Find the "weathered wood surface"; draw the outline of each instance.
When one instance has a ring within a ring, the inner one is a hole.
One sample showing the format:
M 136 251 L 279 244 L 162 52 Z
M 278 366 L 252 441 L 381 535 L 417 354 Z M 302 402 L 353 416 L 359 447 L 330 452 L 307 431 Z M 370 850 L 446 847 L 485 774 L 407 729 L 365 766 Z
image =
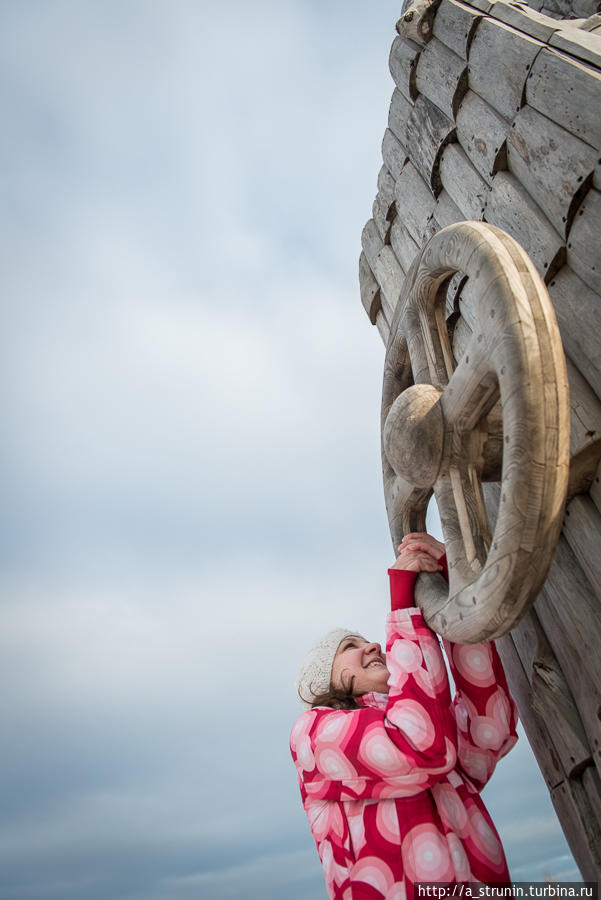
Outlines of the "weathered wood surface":
M 416 70 L 416 86 L 419 93 L 431 100 L 450 120 L 454 119 L 460 102 L 467 88 L 467 62 L 451 50 L 443 43 L 434 37 L 427 45 L 420 56 Z
M 594 478 L 601 455 L 601 405 L 585 378 L 580 373 L 574 364 L 568 358 L 567 368 L 570 391 L 571 418 L 570 423 L 570 475 L 568 487 L 568 498 L 588 491 Z
M 467 59 L 468 53 L 476 26 L 482 15 L 477 11 L 456 0 L 442 0 L 434 21 L 433 34 L 455 53 L 463 59 Z
M 549 753 L 549 747 L 553 747 L 553 736 L 549 730 L 543 718 L 534 711 L 532 700 L 532 688 L 510 634 L 496 641 L 497 648 L 506 672 L 511 673 L 511 692 L 518 706 L 520 713 L 520 718 L 525 729 L 528 739 L 547 785 L 551 789 L 562 783 L 566 776 L 556 755 Z
M 382 340 L 385 346 L 387 342 L 389 337 L 390 328 L 389 324 L 386 319 L 384 311 L 380 310 L 377 314 L 376 321 L 376 326 Z
M 395 180 L 384 164 L 382 166 L 378 174 L 377 186 L 379 193 L 391 203 L 394 199 L 395 191 Z
M 463 220 L 464 216 L 462 212 L 444 188 L 437 197 L 433 213 L 433 218 L 438 225 L 439 229 Z
M 391 204 L 385 197 L 378 192 L 372 206 L 372 216 L 381 237 L 385 243 L 389 242 L 388 237 L 391 225 L 391 220 L 395 214 L 395 208 L 394 199 Z
M 567 263 L 581 279 L 597 294 L 601 294 L 601 193 L 593 189 L 586 194 L 582 204 L 576 214 L 573 225 L 568 235 L 567 252 Z
M 596 150 L 529 106 L 524 106 L 517 115 L 510 129 L 507 141 L 507 155 L 508 167 L 543 211 L 558 233 L 565 237 L 570 229 L 576 209 L 588 188 L 598 157 Z
M 387 168 L 395 180 L 397 180 L 408 157 L 407 151 L 394 135 L 390 129 L 386 129 L 382 142 L 382 157 Z
M 530 700 L 532 708 L 543 720 L 554 736 L 553 742 L 563 770 L 569 778 L 593 760 L 586 733 L 572 694 L 556 656 L 549 643 L 534 608 L 516 627 L 511 635 L 532 688 Z
M 429 187 L 423 179 L 413 163 L 408 162 L 397 181 L 396 187 L 397 211 L 400 219 L 405 225 L 413 238 L 421 248 L 429 235 L 430 218 L 434 209 L 435 202 L 434 197 Z
M 564 54 L 550 48 L 542 48 L 534 62 L 526 82 L 525 99 L 528 104 L 570 132 L 598 149 L 601 148 L 601 117 L 599 113 L 599 99 L 601 95 L 601 72 Z
M 584 377 L 597 396 L 601 401 L 601 343 L 599 339 L 601 332 L 601 301 L 597 293 L 590 289 L 568 266 L 564 266 L 554 277 L 549 285 L 549 291 L 558 321 L 565 352 Z
M 554 559 L 546 582 L 535 605 L 538 616 L 569 685 L 586 732 L 594 761 L 597 767 L 601 767 L 601 724 L 597 715 L 601 702 L 601 677 L 598 648 L 601 637 L 601 626 L 599 605 L 592 593 L 590 585 L 565 538 L 560 537 Z
M 439 0 L 413 0 L 397 22 L 396 29 L 400 36 L 424 44 L 431 40 L 434 17 Z
M 413 103 L 405 98 L 403 94 L 397 88 L 393 93 L 389 110 L 388 127 L 404 148 L 407 144 L 406 124 L 413 106 Z
M 453 143 L 446 146 L 441 156 L 439 169 L 441 183 L 455 203 L 461 210 L 465 219 L 481 220 L 484 212 L 489 192 L 489 186 L 472 164 L 466 154 L 458 143 Z
M 601 534 L 601 515 L 591 500 L 586 496 L 575 496 L 566 507 L 563 532 L 574 554 L 591 585 L 599 605 L 601 622 L 601 560 L 599 552 L 599 534 Z
M 359 261 L 359 279 L 362 302 L 372 324 L 376 324 L 377 313 L 381 308 L 380 288 L 370 267 L 364 252 L 362 252 Z
M 383 239 L 382 239 L 374 221 L 371 218 L 366 224 L 363 229 L 361 237 L 361 243 L 364 254 L 371 269 L 375 274 L 376 264 L 376 257 L 384 245 Z
M 501 171 L 494 176 L 488 197 L 484 216 L 487 221 L 507 231 L 523 246 L 546 281 L 550 280 L 563 264 L 565 260 L 565 245 L 563 240 L 517 178 L 508 172 Z
M 493 175 L 498 171 L 507 168 L 506 139 L 510 127 L 508 122 L 497 113 L 473 91 L 468 91 L 463 98 L 457 112 L 456 122 L 457 128 L 457 139 L 482 177 L 490 184 Z
M 420 45 L 405 40 L 397 36 L 392 45 L 389 57 L 389 69 L 396 86 L 407 99 L 413 101 L 417 98 L 417 91 L 415 83 L 415 72 L 418 58 L 422 50 Z
M 561 25 L 538 11 L 525 6 L 519 6 L 507 0 L 496 0 L 489 13 L 492 17 L 509 25 L 521 32 L 546 43 L 552 35 L 561 28 Z
M 404 272 L 407 273 L 412 263 L 420 249 L 420 244 L 412 237 L 407 228 L 398 218 L 391 230 L 391 245 Z
M 477 93 L 505 118 L 512 120 L 521 107 L 524 88 L 530 69 L 541 47 L 539 42 L 494 19 L 483 18 L 476 29 L 470 50 L 468 75 L 469 87 Z
M 454 137 L 455 125 L 437 106 L 425 97 L 420 95 L 415 104 L 408 119 L 406 128 L 407 134 L 407 147 L 412 161 L 424 179 L 431 187 L 435 195 L 440 191 L 440 181 L 438 171 L 438 162 L 443 148 Z
M 601 67 L 601 39 L 597 34 L 580 30 L 572 29 L 568 30 L 564 29 L 554 33 L 549 40 L 549 44 L 578 58 L 585 62 L 590 63 L 599 68 Z
M 387 322 L 391 322 L 402 288 L 404 280 L 404 273 L 390 245 L 384 245 L 376 257 L 375 262 L 374 273 L 380 287 L 382 308 L 386 316 Z
M 601 830 L 595 817 L 593 807 L 580 778 L 567 779 L 551 791 L 551 799 L 558 815 L 563 824 L 566 837 L 584 880 L 596 882 L 601 868 Z

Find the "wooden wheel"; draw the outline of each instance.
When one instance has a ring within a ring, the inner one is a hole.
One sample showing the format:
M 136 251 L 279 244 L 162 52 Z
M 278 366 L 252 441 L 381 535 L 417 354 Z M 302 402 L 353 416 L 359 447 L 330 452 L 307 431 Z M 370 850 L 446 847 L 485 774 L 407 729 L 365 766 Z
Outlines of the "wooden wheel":
M 407 532 L 425 530 L 425 513 L 433 490 L 438 505 L 447 549 L 450 587 L 433 589 L 433 581 L 443 582 L 439 576 L 421 576 L 419 582 L 430 585 L 420 604 L 430 627 L 450 640 L 468 643 L 491 639 L 509 631 L 523 617 L 545 579 L 560 532 L 569 471 L 569 402 L 565 361 L 554 313 L 545 287 L 527 254 L 511 237 L 499 229 L 481 222 L 462 222 L 437 232 L 414 261 L 392 322 L 386 354 L 382 409 L 382 451 L 386 502 L 394 547 Z M 478 297 L 477 320 L 463 356 L 455 363 L 445 317 L 447 281 L 457 272 L 465 273 Z M 497 524 L 491 529 L 482 490 L 482 481 L 502 481 Z

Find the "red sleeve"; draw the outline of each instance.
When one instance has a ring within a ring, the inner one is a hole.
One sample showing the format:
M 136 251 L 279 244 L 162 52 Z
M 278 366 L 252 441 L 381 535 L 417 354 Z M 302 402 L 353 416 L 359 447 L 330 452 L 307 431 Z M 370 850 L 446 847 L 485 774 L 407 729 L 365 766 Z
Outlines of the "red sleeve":
M 391 610 L 398 610 L 414 607 L 414 586 L 418 573 L 413 571 L 390 568 L 388 572 L 390 580 L 391 606 Z
M 454 643 L 445 640 L 444 644 L 456 688 L 456 693 L 453 703 L 458 733 L 458 765 L 480 791 L 491 777 L 497 763 L 517 742 L 517 710 L 509 690 L 501 661 L 493 641 L 476 644 L 462 644 Z

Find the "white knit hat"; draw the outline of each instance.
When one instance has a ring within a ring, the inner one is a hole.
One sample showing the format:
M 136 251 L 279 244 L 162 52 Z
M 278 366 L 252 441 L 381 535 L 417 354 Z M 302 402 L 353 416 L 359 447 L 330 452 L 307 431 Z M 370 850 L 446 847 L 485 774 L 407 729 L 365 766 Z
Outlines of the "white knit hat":
M 321 638 L 309 651 L 301 667 L 296 682 L 296 686 L 299 697 L 305 709 L 310 709 L 312 700 L 329 689 L 333 662 L 337 649 L 344 638 L 351 635 L 359 636 L 355 631 L 344 629 L 333 629 Z

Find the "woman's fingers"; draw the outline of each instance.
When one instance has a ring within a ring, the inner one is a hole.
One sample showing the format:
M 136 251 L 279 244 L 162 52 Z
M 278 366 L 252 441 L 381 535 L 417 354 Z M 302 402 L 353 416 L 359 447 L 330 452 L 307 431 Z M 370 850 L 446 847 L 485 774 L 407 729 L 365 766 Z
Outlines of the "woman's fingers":
M 445 550 L 444 544 L 439 541 L 427 533 L 420 533 L 415 532 L 405 535 L 401 543 L 398 548 L 399 551 L 407 549 L 417 550 L 421 550 L 428 553 L 436 559 L 438 559 L 444 554 Z
M 405 547 L 400 549 L 400 553 L 393 567 L 415 571 L 428 571 L 433 572 L 440 571 L 443 569 L 437 562 L 433 555 L 427 551 Z

